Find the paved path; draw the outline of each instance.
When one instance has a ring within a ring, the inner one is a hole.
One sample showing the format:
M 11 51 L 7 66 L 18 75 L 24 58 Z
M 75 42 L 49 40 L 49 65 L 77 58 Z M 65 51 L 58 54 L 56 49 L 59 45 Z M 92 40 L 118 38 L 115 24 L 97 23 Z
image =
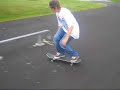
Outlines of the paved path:
M 96 9 L 78 12 L 79 13 L 74 13 L 80 25 L 81 29 L 81 35 L 79 40 L 75 40 L 71 45 L 80 52 L 81 56 L 85 56 L 83 58 L 83 62 L 80 64 L 76 65 L 72 67 L 67 63 L 59 62 L 55 62 L 53 63 L 49 61 L 45 55 L 48 52 L 55 52 L 55 51 L 54 47 L 46 45 L 47 46 L 39 47 L 32 47 L 33 43 L 34 44 L 37 37 L 32 37 L 15 41 L 9 43 L 3 44 L 0 45 L 0 54 L 4 57 L 0 62 L 0 89 L 7 89 L 5 88 L 14 89 L 38 89 L 36 88 L 45 89 L 57 89 L 55 88 L 62 89 L 120 89 L 120 24 L 120 7 L 119 7 L 115 5 L 110 5 L 108 6 L 100 9 Z M 52 16 L 39 17 L 35 18 L 15 21 L 0 23 L 0 40 L 1 40 L 17 36 L 34 32 L 40 30 L 46 29 L 50 29 L 54 35 L 56 28 L 56 18 L 53 14 Z

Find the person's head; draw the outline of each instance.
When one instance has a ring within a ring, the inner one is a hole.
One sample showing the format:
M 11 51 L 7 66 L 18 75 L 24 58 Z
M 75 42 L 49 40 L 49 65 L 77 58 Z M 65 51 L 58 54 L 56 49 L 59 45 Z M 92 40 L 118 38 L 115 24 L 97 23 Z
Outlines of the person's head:
M 52 0 L 49 2 L 49 6 L 53 12 L 59 12 L 61 7 L 59 1 L 57 0 Z

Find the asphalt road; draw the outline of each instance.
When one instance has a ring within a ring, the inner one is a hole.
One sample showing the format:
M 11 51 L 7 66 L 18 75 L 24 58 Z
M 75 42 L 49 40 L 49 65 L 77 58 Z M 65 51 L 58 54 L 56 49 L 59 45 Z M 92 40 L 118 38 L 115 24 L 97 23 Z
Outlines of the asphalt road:
M 107 7 L 99 9 L 88 10 L 75 13 L 74 14 L 78 21 L 80 25 L 80 39 L 72 42 L 71 45 L 81 54 L 83 60 L 81 64 L 77 64 L 71 67 L 68 63 L 57 61 L 52 63 L 45 55 L 48 51 L 49 52 L 55 53 L 55 47 L 47 45 L 40 47 L 35 47 L 31 46 L 37 41 L 37 36 L 30 37 L 2 44 L 0 44 L 0 55 L 4 57 L 0 62 L 0 89 L 120 89 L 120 33 L 120 8 L 118 4 L 117 5 L 113 4 L 109 4 Z M 47 29 L 51 30 L 53 35 L 56 31 L 57 27 L 57 23 L 55 15 L 50 16 L 36 17 L 35 18 L 19 20 L 0 23 L 0 40 L 2 40 L 34 32 Z

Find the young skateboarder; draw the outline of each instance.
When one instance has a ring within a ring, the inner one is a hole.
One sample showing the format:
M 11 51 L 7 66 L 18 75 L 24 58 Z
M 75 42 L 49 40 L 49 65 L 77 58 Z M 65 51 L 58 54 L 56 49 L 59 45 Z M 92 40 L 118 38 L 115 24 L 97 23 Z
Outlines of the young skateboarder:
M 79 26 L 75 18 L 71 12 L 71 11 L 66 8 L 60 6 L 60 5 L 59 1 L 55 0 L 51 0 L 49 3 L 49 6 L 54 13 L 56 13 L 56 15 L 58 23 L 58 30 L 54 36 L 53 40 L 56 48 L 57 50 L 57 52 L 55 56 L 53 57 L 56 59 L 63 57 L 65 57 L 65 53 L 69 54 L 71 57 L 71 61 L 74 62 L 78 60 L 79 59 L 79 55 L 77 51 L 73 50 L 71 46 L 70 47 L 70 42 L 75 39 L 79 39 L 80 29 L 79 31 Z

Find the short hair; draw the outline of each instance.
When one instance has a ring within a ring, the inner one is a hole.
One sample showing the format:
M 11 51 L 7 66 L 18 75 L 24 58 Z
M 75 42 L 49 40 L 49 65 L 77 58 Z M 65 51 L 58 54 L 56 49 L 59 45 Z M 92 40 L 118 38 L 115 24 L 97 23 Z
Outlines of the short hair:
M 57 6 L 57 8 L 61 8 L 60 5 L 59 1 L 57 0 L 51 0 L 49 3 L 49 7 L 55 9 Z

